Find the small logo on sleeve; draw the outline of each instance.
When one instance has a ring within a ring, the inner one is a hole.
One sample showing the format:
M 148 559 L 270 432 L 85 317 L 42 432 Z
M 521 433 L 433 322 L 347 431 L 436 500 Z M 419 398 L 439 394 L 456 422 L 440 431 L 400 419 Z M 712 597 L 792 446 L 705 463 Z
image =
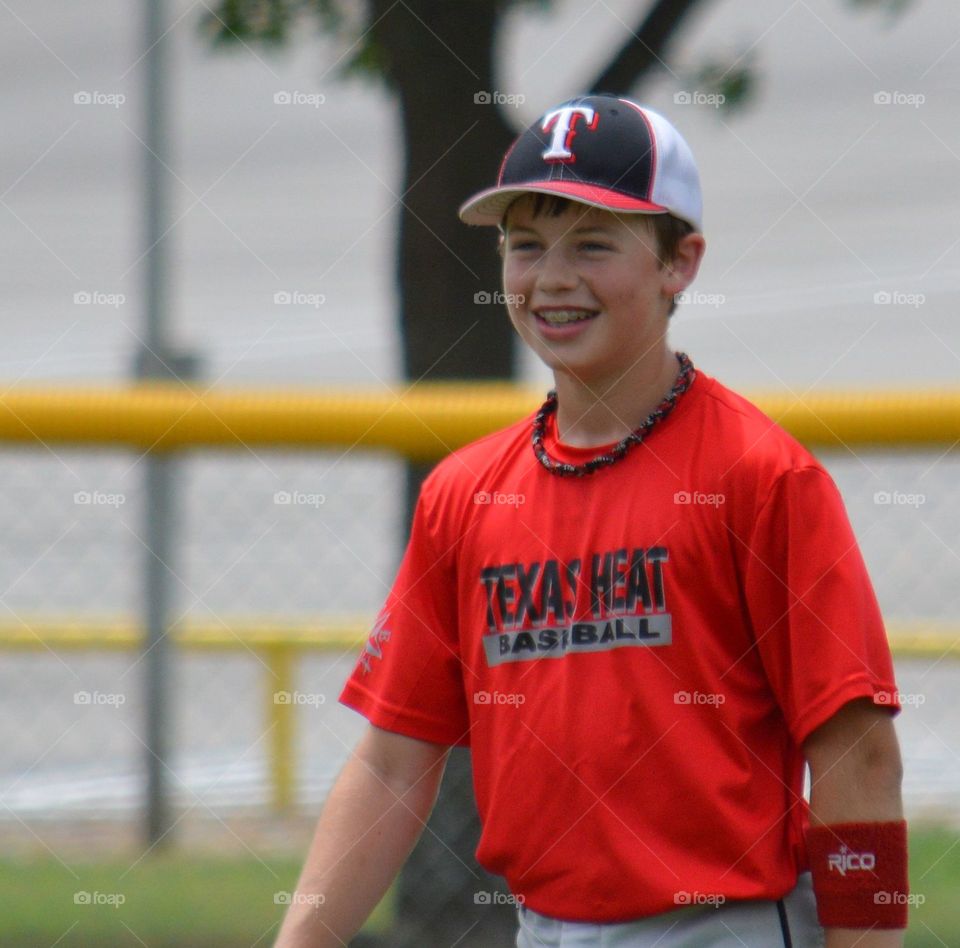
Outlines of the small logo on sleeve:
M 384 610 L 378 617 L 369 636 L 359 660 L 359 664 L 365 675 L 369 674 L 373 671 L 372 659 L 380 660 L 383 656 L 383 645 L 390 639 L 391 631 L 385 627 L 390 615 Z

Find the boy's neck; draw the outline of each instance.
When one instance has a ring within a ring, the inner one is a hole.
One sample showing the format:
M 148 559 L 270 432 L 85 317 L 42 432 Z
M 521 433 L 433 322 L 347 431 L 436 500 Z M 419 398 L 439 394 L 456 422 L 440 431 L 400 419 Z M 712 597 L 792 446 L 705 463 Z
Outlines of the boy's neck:
M 665 346 L 661 350 L 638 362 L 630 372 L 621 378 L 586 382 L 566 373 L 555 373 L 555 386 L 558 396 L 556 421 L 559 440 L 573 447 L 593 447 L 617 442 L 641 425 L 670 391 L 679 373 L 679 366 L 675 353 Z

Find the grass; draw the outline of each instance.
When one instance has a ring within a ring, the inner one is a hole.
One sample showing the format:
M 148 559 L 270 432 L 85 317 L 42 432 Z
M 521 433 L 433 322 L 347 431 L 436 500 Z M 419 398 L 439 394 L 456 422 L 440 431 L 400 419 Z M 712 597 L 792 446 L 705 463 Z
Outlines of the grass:
M 132 868 L 123 860 L 65 865 L 52 858 L 0 862 L 0 944 L 6 948 L 143 948 L 270 948 L 285 908 L 280 894 L 292 891 L 300 870 L 300 857 L 272 858 L 259 861 L 248 857 L 212 858 L 185 857 L 176 853 L 142 861 Z M 907 948 L 937 948 L 960 945 L 960 833 L 925 826 L 911 832 L 911 891 L 924 902 L 912 909 Z M 89 904 L 75 901 L 79 893 L 90 893 Z M 384 924 L 383 913 L 373 924 Z
M 252 859 L 188 859 L 171 855 L 143 861 L 131 870 L 128 862 L 73 864 L 69 870 L 52 858 L 27 862 L 0 862 L 0 890 L 4 904 L 0 917 L 0 944 L 5 946 L 75 948 L 98 946 L 148 946 L 152 948 L 227 948 L 271 945 L 285 906 L 274 902 L 274 893 L 291 891 L 299 873 L 299 860 L 270 860 L 262 864 Z M 77 904 L 83 893 L 89 894 L 88 904 Z
M 932 827 L 918 827 L 910 831 L 910 869 L 911 891 L 918 901 L 924 901 L 910 909 L 910 926 L 906 940 L 907 948 L 939 948 L 960 945 L 960 851 L 960 834 L 954 831 Z

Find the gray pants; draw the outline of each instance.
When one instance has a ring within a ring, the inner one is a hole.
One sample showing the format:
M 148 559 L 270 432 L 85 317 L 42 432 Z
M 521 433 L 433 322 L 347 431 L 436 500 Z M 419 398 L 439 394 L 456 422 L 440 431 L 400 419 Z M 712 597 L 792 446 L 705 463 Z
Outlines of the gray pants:
M 817 920 L 815 902 L 809 872 L 800 876 L 796 888 L 779 901 L 729 901 L 716 908 L 709 905 L 689 907 L 628 923 L 600 924 L 562 921 L 544 916 L 522 907 L 518 911 L 520 927 L 516 942 L 517 948 L 823 948 L 824 932 Z

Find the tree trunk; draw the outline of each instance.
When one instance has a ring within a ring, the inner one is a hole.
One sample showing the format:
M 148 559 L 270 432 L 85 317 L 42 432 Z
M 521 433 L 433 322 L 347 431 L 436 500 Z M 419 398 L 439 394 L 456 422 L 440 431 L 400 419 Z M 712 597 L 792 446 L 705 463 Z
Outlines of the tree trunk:
M 377 40 L 388 56 L 388 82 L 398 95 L 405 137 L 405 161 L 401 200 L 397 274 L 403 337 L 403 366 L 408 379 L 510 378 L 514 367 L 513 333 L 502 304 L 495 301 L 500 287 L 500 266 L 494 229 L 465 226 L 456 215 L 459 205 L 474 192 L 494 184 L 500 158 L 516 134 L 502 118 L 499 105 L 475 102 L 477 95 L 497 91 L 493 69 L 494 43 L 499 5 L 488 0 L 410 0 L 394 5 L 391 0 L 377 0 Z
M 470 228 L 459 220 L 456 210 L 471 194 L 494 183 L 502 155 L 515 135 L 495 103 L 482 101 L 480 94 L 497 92 L 493 70 L 494 42 L 500 4 L 484 0 L 404 0 L 377 0 L 373 14 L 377 42 L 388 58 L 385 71 L 401 105 L 405 155 L 401 200 L 397 274 L 405 377 L 412 381 L 455 379 L 504 379 L 514 372 L 514 334 L 499 295 L 501 283 L 496 231 L 491 228 Z M 480 830 L 474 798 L 469 753 L 452 751 L 436 807 L 420 842 L 403 868 L 397 883 L 397 928 L 388 938 L 391 948 L 454 944 L 461 948 L 512 944 L 516 928 L 513 908 L 483 900 L 483 893 L 506 892 L 503 881 L 484 872 L 473 858 Z M 422 480 L 430 465 L 408 466 L 406 502 L 409 519 Z

